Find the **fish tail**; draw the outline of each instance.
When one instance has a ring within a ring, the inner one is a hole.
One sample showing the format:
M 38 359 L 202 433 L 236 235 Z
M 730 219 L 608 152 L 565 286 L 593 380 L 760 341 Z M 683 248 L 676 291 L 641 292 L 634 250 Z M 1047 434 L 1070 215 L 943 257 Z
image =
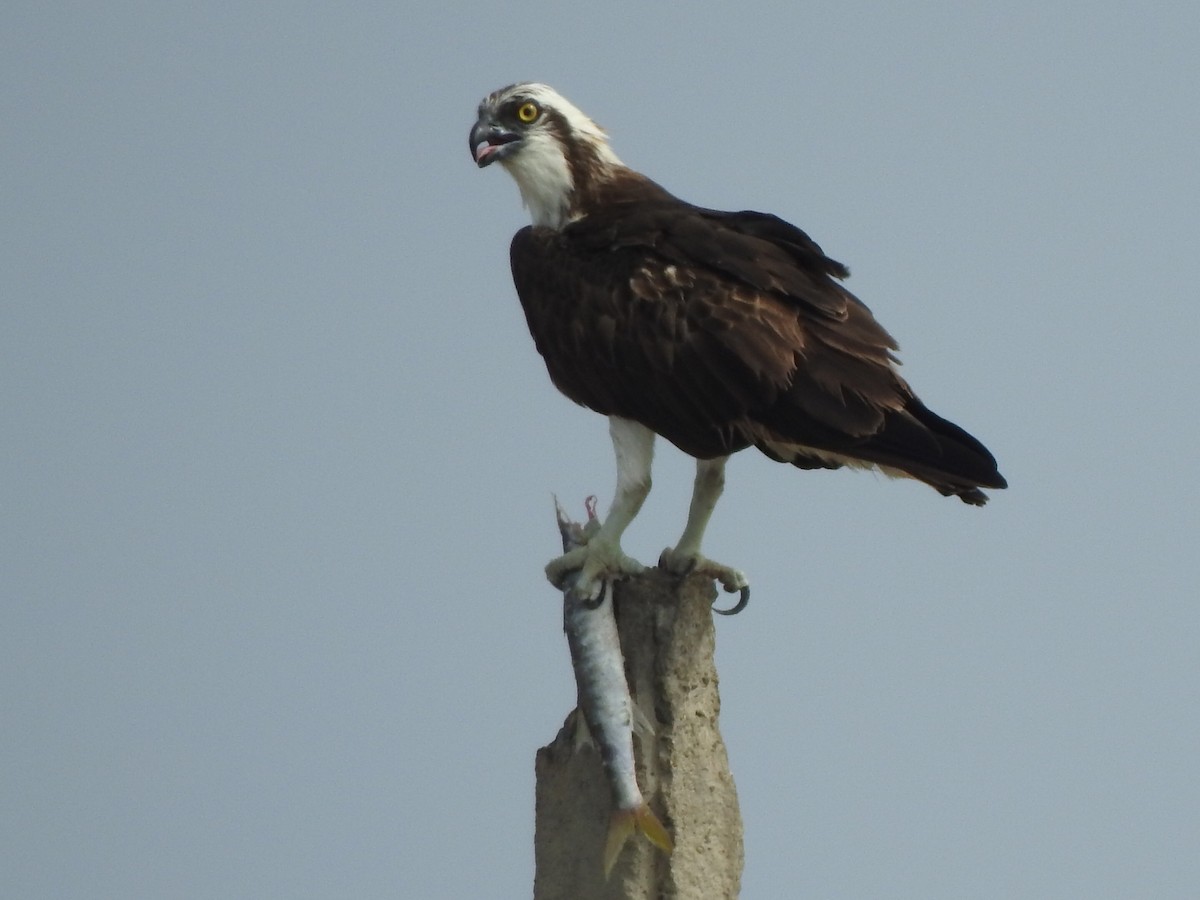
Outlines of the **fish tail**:
M 626 810 L 616 809 L 612 814 L 605 847 L 604 864 L 605 876 L 608 877 L 625 843 L 635 829 L 635 816 L 636 810 Z
M 664 853 L 670 854 L 673 850 L 673 841 L 665 827 L 648 805 L 644 805 L 634 813 L 637 829 L 655 846 Z
M 628 838 L 636 831 L 641 832 L 648 841 L 665 853 L 671 853 L 673 849 L 673 842 L 665 827 L 647 804 L 643 803 L 640 807 L 632 809 L 618 809 L 613 812 L 606 842 L 604 862 L 606 878 L 608 877 Z

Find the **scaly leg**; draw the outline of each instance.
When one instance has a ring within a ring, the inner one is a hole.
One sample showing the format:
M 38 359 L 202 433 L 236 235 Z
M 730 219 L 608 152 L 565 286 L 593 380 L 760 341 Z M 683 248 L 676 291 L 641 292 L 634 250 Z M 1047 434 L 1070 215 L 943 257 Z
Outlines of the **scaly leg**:
M 585 600 L 598 597 L 606 579 L 639 573 L 645 567 L 622 552 L 620 542 L 623 533 L 636 516 L 651 488 L 651 471 L 655 433 L 637 422 L 613 416 L 610 420 L 610 428 L 617 464 L 617 488 L 612 504 L 602 524 L 584 546 L 576 548 L 553 560 L 546 567 L 547 578 L 557 587 L 562 588 L 568 575 L 578 571 L 575 589 Z
M 703 535 L 724 487 L 724 470 L 728 457 L 722 457 L 710 460 L 698 460 L 692 498 L 686 526 L 676 547 L 664 550 L 659 561 L 659 567 L 678 575 L 697 572 L 720 582 L 727 592 L 740 592 L 741 599 L 733 611 L 739 611 L 748 600 L 749 589 L 747 577 L 740 571 L 708 559 L 700 553 Z

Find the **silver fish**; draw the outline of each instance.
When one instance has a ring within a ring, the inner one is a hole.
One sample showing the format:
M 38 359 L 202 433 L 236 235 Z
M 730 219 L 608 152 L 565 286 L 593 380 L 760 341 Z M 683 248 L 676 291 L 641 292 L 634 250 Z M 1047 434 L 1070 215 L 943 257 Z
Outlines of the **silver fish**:
M 671 837 L 644 799 L 636 779 L 633 745 L 634 709 L 626 678 L 612 601 L 612 584 L 603 585 L 599 600 L 585 600 L 569 587 L 564 592 L 564 624 L 577 685 L 577 714 L 581 714 L 593 740 L 598 746 L 613 798 L 613 809 L 606 841 L 604 867 L 607 878 L 631 833 L 638 831 L 663 852 L 670 853 L 674 847 Z M 597 526 L 594 511 L 595 498 L 588 498 L 588 528 L 569 521 L 555 502 L 565 551 L 585 543 Z

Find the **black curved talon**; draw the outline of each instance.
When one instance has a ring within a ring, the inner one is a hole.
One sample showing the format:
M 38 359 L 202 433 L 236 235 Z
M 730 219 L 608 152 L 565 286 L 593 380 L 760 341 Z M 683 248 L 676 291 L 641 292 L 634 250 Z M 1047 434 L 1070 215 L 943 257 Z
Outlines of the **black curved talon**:
M 581 599 L 581 605 L 588 610 L 594 610 L 603 605 L 610 582 L 604 581 L 601 585 L 601 589 L 597 597 L 590 599 Z
M 597 609 L 603 605 L 606 596 L 606 592 L 610 590 L 611 581 L 602 581 L 600 593 L 594 598 L 586 598 L 581 595 L 576 588 L 577 572 L 576 577 L 572 582 L 570 587 L 563 589 L 575 598 L 575 602 L 579 604 L 582 608 L 590 611 Z
M 715 605 L 711 608 L 713 612 L 721 615 L 730 616 L 738 614 L 746 608 L 749 602 L 750 588 L 747 586 L 740 589 L 740 596 L 736 605 L 729 609 L 718 609 Z

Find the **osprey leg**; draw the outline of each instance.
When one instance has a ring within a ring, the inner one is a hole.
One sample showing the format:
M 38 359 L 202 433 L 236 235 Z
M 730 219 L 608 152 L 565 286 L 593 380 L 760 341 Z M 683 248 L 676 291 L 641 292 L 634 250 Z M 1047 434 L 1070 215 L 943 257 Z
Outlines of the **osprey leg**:
M 720 612 L 732 613 L 740 610 L 748 600 L 749 589 L 747 577 L 740 571 L 708 559 L 700 553 L 703 536 L 716 505 L 724 489 L 726 456 L 708 460 L 697 460 L 696 475 L 686 526 L 676 547 L 664 550 L 659 561 L 659 567 L 678 575 L 698 572 L 719 581 L 727 592 L 741 592 L 741 598 L 734 610 Z
M 637 422 L 613 416 L 609 420 L 617 467 L 617 488 L 612 504 L 600 528 L 592 534 L 586 545 L 571 550 L 547 564 L 546 573 L 550 581 L 561 589 L 564 579 L 572 572 L 578 572 L 574 590 L 581 596 L 588 599 L 598 596 L 605 580 L 640 573 L 644 568 L 640 563 L 624 554 L 620 546 L 620 540 L 625 530 L 636 516 L 651 488 L 651 471 L 655 433 Z

